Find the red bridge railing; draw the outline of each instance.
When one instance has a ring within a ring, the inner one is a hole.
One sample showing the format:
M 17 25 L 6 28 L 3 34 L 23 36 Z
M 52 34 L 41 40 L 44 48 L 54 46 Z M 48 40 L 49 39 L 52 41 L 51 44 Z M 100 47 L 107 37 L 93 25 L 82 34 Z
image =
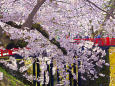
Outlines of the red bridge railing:
M 20 48 L 15 48 L 11 49 L 10 50 L 8 49 L 2 50 L 4 49 L 0 49 L 0 57 L 12 55 L 17 54 L 15 53 L 19 51 L 18 50 L 22 49 Z M 27 48 L 25 49 L 31 49 L 29 48 L 25 47 Z
M 96 38 L 92 39 L 94 38 L 81 39 L 74 39 L 75 41 L 74 42 L 78 44 L 80 43 L 80 40 L 90 41 L 94 42 L 94 43 L 99 45 L 100 46 L 109 46 L 113 45 L 111 46 L 115 45 L 115 38 L 111 38 L 108 37 L 104 38 Z

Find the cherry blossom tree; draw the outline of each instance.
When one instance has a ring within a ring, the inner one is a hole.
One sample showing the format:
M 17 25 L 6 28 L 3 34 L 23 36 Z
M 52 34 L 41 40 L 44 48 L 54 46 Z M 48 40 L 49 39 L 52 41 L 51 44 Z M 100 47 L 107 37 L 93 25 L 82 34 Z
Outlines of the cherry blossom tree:
M 102 69 L 103 65 L 108 65 L 105 61 L 103 57 L 105 56 L 105 52 L 91 42 L 84 41 L 77 45 L 70 43 L 70 40 L 74 38 L 78 32 L 84 38 L 86 34 L 93 37 L 95 32 L 97 35 L 101 34 L 104 30 L 108 33 L 103 36 L 108 36 L 115 37 L 114 33 L 115 18 L 114 14 L 115 8 L 114 9 L 115 1 L 113 0 L 2 0 L 0 3 L 1 12 L 0 16 L 1 22 L 0 24 L 4 31 L 10 34 L 10 39 L 14 40 L 15 39 L 24 39 L 29 44 L 26 46 L 31 48 L 31 49 L 27 51 L 26 49 L 22 49 L 18 54 L 22 55 L 26 59 L 30 56 L 36 56 L 37 60 L 41 57 L 39 56 L 44 57 L 42 54 L 44 50 L 46 50 L 48 55 L 48 59 L 51 59 L 56 60 L 56 65 L 59 70 L 64 71 L 60 74 L 63 78 L 66 86 L 67 82 L 66 77 L 67 73 L 65 68 L 64 67 L 69 64 L 76 63 L 74 64 L 78 65 L 79 60 L 81 65 L 78 71 L 82 73 L 82 79 L 86 80 L 85 76 L 86 76 L 92 79 L 97 78 L 98 78 L 98 73 L 100 76 L 104 76 L 103 74 L 99 74 L 99 71 L 94 68 L 94 65 Z M 70 33 L 70 36 L 68 40 L 64 37 Z M 73 72 L 73 76 L 76 80 L 76 76 Z M 48 33 L 45 36 L 44 33 Z M 43 65 L 47 65 L 44 62 Z M 29 68 L 25 68 L 26 71 Z M 44 68 L 45 72 L 47 68 Z M 89 32 L 92 30 L 92 33 Z M 91 76 L 94 75 L 94 77 Z

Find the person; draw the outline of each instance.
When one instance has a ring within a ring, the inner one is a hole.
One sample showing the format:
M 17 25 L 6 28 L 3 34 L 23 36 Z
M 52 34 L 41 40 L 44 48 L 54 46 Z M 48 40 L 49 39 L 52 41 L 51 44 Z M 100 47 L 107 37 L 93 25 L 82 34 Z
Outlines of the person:
M 77 41 L 74 41 L 78 44 L 79 44 L 81 39 L 82 39 L 82 35 L 81 37 L 78 33 L 74 39 Z
M 96 39 L 97 38 L 101 38 L 101 35 L 97 35 Z

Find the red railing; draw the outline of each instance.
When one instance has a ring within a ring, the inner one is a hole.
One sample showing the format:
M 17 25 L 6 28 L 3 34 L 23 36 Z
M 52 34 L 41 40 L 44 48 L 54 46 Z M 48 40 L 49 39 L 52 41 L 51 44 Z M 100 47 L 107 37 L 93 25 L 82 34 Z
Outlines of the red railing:
M 9 50 L 9 49 L 2 50 L 4 49 L 0 49 L 0 57 L 12 55 L 16 54 L 16 50 L 17 51 L 22 48 L 14 48 L 12 49 Z M 25 47 L 27 48 L 25 49 L 31 49 L 29 48 Z
M 79 44 L 80 42 L 80 40 L 90 41 L 94 42 L 94 43 L 99 45 L 100 46 L 108 46 L 115 45 L 115 38 L 111 38 L 108 37 L 104 38 L 96 38 L 92 39 L 94 38 L 82 39 L 74 39 L 75 41 L 75 43 Z

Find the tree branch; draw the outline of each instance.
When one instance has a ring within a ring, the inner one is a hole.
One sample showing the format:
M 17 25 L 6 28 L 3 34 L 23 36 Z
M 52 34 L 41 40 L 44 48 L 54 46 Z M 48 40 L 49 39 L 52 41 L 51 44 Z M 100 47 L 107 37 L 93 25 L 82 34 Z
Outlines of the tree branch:
M 37 0 L 37 3 L 32 11 L 29 15 L 27 19 L 23 25 L 22 24 L 22 28 L 26 27 L 31 28 L 32 27 L 33 19 L 35 15 L 41 6 L 46 0 Z
M 85 0 L 100 10 L 106 13 L 108 14 L 106 15 L 112 16 L 110 17 L 115 18 L 113 14 L 111 14 L 111 12 L 106 11 L 97 6 L 97 5 L 89 0 Z
M 42 28 L 41 25 L 36 23 L 37 24 L 32 24 L 32 29 L 36 29 L 38 31 L 46 38 L 53 44 L 57 46 L 57 47 L 59 50 L 60 48 L 64 55 L 67 55 L 67 50 L 63 47 L 61 47 L 60 43 L 58 41 L 57 42 L 55 38 L 50 39 L 52 40 L 49 39 L 49 35 L 47 31 Z M 11 23 L 6 23 L 9 25 L 16 28 L 18 27 L 18 29 L 21 29 L 21 26 L 16 25 L 14 22 L 9 22 Z
M 109 4 L 112 4 L 111 9 L 110 10 L 108 10 L 108 12 L 109 14 L 106 15 L 106 17 L 105 17 L 105 21 L 107 21 L 110 17 L 111 16 L 112 18 L 115 18 L 114 16 L 114 13 L 113 12 L 115 11 L 115 0 L 111 0 Z M 112 17 L 111 15 L 113 15 Z M 112 14 L 110 15 L 110 14 Z

